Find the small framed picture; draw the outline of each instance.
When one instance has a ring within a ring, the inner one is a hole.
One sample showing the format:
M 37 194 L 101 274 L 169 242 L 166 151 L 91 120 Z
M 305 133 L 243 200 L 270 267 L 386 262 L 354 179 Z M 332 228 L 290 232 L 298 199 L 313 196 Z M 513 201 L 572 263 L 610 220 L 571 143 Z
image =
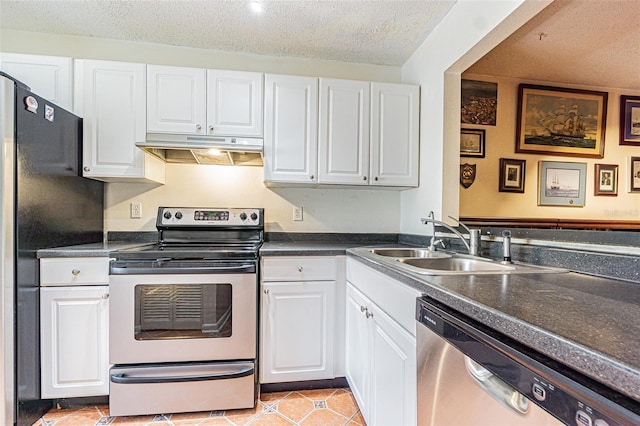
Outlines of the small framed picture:
M 538 205 L 543 206 L 555 206 L 584 207 L 585 203 L 585 195 L 587 163 L 539 161 L 539 178 Z
M 604 164 L 595 164 L 595 169 L 594 196 L 618 196 L 618 165 Z
M 629 192 L 640 192 L 640 157 L 629 157 L 629 169 L 630 173 L 629 186 Z
M 461 129 L 460 142 L 460 157 L 474 157 L 485 158 L 485 129 Z
M 621 96 L 620 115 L 620 145 L 629 145 L 640 146 L 640 96 L 625 96 Z
M 525 169 L 526 160 L 500 158 L 499 183 L 499 192 L 507 192 L 524 193 Z

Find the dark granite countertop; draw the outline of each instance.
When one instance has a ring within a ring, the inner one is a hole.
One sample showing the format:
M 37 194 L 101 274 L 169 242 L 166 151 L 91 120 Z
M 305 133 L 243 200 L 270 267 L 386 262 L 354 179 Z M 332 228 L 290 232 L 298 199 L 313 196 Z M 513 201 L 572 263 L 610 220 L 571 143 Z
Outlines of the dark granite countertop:
M 108 241 L 110 242 L 98 243 L 92 243 L 72 246 L 68 246 L 55 248 L 41 249 L 37 251 L 37 257 L 40 258 L 67 257 L 107 257 L 109 253 L 117 250 L 145 245 L 150 243 L 138 242 L 116 241 Z
M 393 262 L 382 260 L 364 248 L 356 248 L 347 250 L 349 256 L 410 286 L 454 309 L 623 394 L 640 402 L 640 284 L 590 276 L 571 272 L 559 274 L 465 275 L 429 276 L 415 273 L 393 266 Z
M 289 242 L 281 241 L 279 242 L 267 242 L 262 245 L 260 252 L 260 256 L 328 256 L 345 255 L 348 249 L 362 246 L 362 243 L 346 243 L 342 242 L 338 243 L 322 242 Z

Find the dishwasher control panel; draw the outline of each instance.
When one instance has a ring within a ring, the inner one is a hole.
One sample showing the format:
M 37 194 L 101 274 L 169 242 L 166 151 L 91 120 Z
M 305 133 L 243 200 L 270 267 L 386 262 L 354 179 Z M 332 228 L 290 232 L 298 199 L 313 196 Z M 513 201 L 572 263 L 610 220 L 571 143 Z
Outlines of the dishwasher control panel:
M 613 401 L 605 397 L 595 383 L 589 385 L 589 388 L 573 379 L 578 374 L 568 369 L 497 332 L 464 316 L 432 299 L 423 296 L 416 301 L 416 320 L 419 326 L 426 327 L 459 350 L 505 384 L 567 425 L 584 426 L 623 426 L 640 425 L 640 411 L 633 412 Z

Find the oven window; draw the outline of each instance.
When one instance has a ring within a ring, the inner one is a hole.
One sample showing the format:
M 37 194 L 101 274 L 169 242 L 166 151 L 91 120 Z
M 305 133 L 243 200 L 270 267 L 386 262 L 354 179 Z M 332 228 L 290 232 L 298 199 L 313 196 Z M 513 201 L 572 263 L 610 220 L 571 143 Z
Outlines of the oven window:
M 232 284 L 179 284 L 135 285 L 135 340 L 159 340 L 193 338 L 221 338 L 230 337 L 232 333 Z

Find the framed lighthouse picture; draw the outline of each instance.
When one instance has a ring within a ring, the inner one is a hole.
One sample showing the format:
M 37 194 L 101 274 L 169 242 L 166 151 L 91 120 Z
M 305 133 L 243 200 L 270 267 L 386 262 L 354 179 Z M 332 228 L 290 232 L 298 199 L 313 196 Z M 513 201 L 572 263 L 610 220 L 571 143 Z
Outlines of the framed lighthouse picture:
M 607 92 L 602 92 L 522 84 L 519 87 L 516 140 L 516 152 L 580 157 L 603 158 L 604 154 L 607 102 Z

